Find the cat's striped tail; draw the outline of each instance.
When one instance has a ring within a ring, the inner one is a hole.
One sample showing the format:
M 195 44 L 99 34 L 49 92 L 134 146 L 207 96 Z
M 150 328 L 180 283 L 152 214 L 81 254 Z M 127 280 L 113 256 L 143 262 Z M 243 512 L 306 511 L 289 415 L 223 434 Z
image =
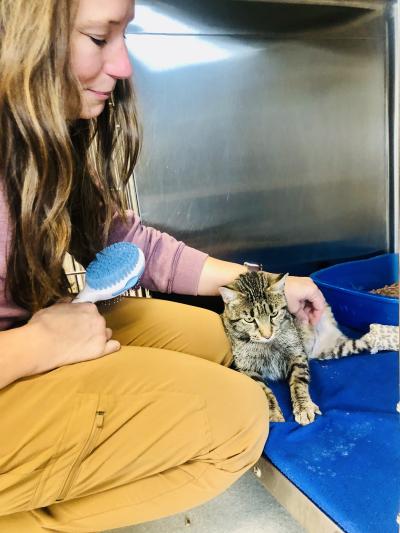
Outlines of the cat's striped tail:
M 318 359 L 322 360 L 331 359 L 335 359 L 351 355 L 355 355 L 367 352 L 375 353 L 386 350 L 395 351 L 399 351 L 399 326 L 395 326 L 376 324 L 371 324 L 369 332 L 358 339 L 341 338 L 335 346 L 331 349 L 318 355 Z

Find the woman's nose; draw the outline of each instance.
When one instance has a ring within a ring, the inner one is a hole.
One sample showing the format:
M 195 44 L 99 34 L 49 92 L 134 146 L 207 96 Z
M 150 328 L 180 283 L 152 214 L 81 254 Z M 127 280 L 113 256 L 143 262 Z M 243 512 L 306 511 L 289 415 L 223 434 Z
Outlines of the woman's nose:
M 128 78 L 132 75 L 133 71 L 132 65 L 130 60 L 128 51 L 124 41 L 118 48 L 117 50 L 110 51 L 110 55 L 108 59 L 105 64 L 105 70 L 107 74 L 115 78 L 122 79 Z

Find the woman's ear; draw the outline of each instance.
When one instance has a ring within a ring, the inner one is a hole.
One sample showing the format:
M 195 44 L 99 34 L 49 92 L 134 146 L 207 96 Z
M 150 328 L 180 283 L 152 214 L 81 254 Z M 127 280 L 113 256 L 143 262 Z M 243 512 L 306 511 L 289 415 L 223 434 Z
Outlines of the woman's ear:
M 225 286 L 223 286 L 218 289 L 221 295 L 223 300 L 226 304 L 230 303 L 238 298 L 239 294 L 238 292 Z

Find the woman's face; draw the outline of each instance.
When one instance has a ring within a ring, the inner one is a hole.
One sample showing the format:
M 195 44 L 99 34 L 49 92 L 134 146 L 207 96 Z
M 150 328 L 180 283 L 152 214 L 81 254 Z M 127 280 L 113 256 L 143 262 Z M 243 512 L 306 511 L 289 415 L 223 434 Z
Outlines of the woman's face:
M 81 93 L 82 111 L 80 117 L 87 119 L 97 117 L 102 111 L 115 86 L 118 79 L 129 78 L 132 74 L 132 69 L 124 39 L 124 33 L 129 22 L 134 17 L 134 0 L 78 0 L 78 10 L 71 37 L 71 65 L 72 71 L 81 84 Z

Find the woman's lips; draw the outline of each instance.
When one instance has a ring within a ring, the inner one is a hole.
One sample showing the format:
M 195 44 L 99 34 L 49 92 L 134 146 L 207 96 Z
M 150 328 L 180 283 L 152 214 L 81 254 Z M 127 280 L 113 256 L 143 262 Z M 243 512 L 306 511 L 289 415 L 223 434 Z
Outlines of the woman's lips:
M 98 99 L 102 100 L 106 100 L 107 99 L 111 96 L 111 92 L 104 92 L 98 91 L 91 89 L 87 88 L 89 89 L 85 89 L 95 95 Z

